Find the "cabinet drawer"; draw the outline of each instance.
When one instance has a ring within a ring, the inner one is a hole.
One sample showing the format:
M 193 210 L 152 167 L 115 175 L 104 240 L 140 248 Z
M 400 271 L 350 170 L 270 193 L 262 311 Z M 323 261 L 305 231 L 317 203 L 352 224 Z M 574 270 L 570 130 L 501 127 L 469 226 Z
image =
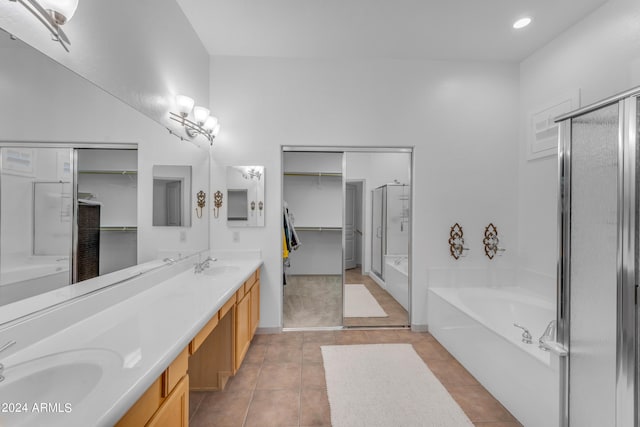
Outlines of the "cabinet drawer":
M 236 301 L 237 303 L 241 301 L 245 294 L 245 287 L 246 283 L 242 285 L 241 285 L 237 291 L 236 292 Z
M 163 392 L 162 397 L 165 397 L 169 395 L 179 381 L 186 375 L 188 367 L 188 348 L 185 348 L 175 360 L 171 364 L 162 375 L 163 381 Z
M 204 341 L 210 334 L 215 328 L 218 324 L 219 320 L 218 316 L 218 312 L 216 312 L 206 325 L 200 330 L 190 343 L 189 348 L 190 354 L 194 354 Z
M 160 406 L 163 399 L 162 392 L 162 377 L 159 377 L 147 390 L 119 421 L 116 425 L 116 427 L 135 427 L 144 426 Z
M 236 303 L 236 298 L 234 294 L 228 301 L 227 301 L 219 311 L 219 319 L 222 319 L 228 312 Z
M 173 391 L 160 407 L 145 427 L 165 427 L 169 426 L 176 427 L 188 427 L 189 399 L 189 376 L 184 376 L 179 382 Z

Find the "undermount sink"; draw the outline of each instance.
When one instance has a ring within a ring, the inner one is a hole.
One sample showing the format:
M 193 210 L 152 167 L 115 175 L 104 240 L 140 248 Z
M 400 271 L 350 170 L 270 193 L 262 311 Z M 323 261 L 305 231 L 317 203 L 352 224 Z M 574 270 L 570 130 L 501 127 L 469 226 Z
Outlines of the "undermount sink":
M 223 264 L 221 265 L 213 265 L 203 270 L 203 273 L 210 276 L 221 275 L 228 273 L 232 273 L 240 270 L 240 267 L 236 265 Z
M 100 393 L 94 393 L 98 385 L 110 376 L 112 370 L 122 368 L 122 358 L 114 352 L 102 349 L 83 349 L 51 354 L 14 365 L 6 366 L 3 374 L 5 378 L 0 384 L 0 403 L 13 406 L 0 413 L 0 425 L 46 425 L 65 424 L 65 419 L 72 412 L 78 413 L 85 404 L 100 397 Z

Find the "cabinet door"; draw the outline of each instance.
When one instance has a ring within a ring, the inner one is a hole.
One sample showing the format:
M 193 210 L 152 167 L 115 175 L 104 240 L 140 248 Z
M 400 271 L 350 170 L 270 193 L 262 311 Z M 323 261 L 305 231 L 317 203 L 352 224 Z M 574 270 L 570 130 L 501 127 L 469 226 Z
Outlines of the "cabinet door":
M 250 295 L 251 299 L 251 322 L 250 329 L 251 333 L 250 338 L 252 338 L 256 331 L 258 326 L 259 321 L 260 309 L 260 283 L 258 280 L 251 289 Z
M 189 405 L 189 398 L 188 375 L 185 375 L 176 386 L 173 391 L 160 407 L 146 426 L 149 427 L 188 427 Z
M 240 302 L 237 303 L 236 310 L 236 322 L 235 363 L 236 370 L 239 369 L 243 359 L 248 349 L 250 342 L 251 300 L 249 292 Z

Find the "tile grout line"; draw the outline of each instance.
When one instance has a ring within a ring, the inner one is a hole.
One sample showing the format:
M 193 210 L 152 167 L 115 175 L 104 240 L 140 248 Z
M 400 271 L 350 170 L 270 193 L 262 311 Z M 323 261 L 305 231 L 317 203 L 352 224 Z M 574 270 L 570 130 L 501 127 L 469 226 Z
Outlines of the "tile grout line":
M 266 356 L 266 353 L 271 343 L 268 343 L 270 344 L 266 346 L 265 354 L 260 365 L 256 379 L 255 383 L 251 391 L 251 395 L 243 418 L 242 427 L 245 427 L 247 422 L 249 410 L 253 401 L 257 387 L 258 382 L 263 368 Z M 251 342 L 250 345 L 251 347 Z

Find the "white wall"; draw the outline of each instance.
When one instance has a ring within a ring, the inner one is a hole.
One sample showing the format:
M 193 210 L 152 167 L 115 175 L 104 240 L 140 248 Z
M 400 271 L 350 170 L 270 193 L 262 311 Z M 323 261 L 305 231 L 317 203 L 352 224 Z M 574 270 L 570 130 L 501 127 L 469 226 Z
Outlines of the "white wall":
M 138 251 L 138 262 L 144 262 L 155 258 L 160 251 L 191 252 L 208 248 L 208 213 L 201 219 L 194 219 L 192 227 L 185 229 L 187 240 L 181 241 L 179 237 L 180 230 L 152 227 L 152 166 L 156 164 L 193 165 L 193 185 L 191 197 L 195 201 L 195 193 L 201 189 L 207 191 L 209 178 L 209 153 L 193 144 L 180 141 L 152 120 L 36 51 L 17 42 L 13 44 L 5 44 L 0 50 L 3 59 L 0 63 L 0 90 L 3 94 L 3 101 L 0 105 L 0 141 L 7 142 L 35 141 L 53 143 L 138 143 L 138 174 L 137 219 L 139 240 Z
M 530 281 L 532 287 L 554 298 L 557 254 L 557 156 L 527 161 L 527 133 L 529 129 L 529 114 L 579 88 L 582 107 L 640 84 L 640 2 L 629 0 L 612 0 L 566 31 L 549 44 L 532 55 L 520 64 L 520 87 L 521 99 L 518 204 L 519 227 L 518 231 L 519 251 L 525 280 Z
M 264 228 L 228 229 L 223 217 L 213 220 L 212 245 L 214 249 L 262 248 L 264 263 L 262 279 L 261 327 L 281 327 L 282 298 L 281 225 L 281 145 L 415 146 L 415 190 L 413 242 L 413 325 L 425 325 L 428 272 L 433 269 L 491 268 L 511 262 L 516 244 L 516 208 L 518 73 L 516 65 L 461 62 L 377 60 L 325 60 L 213 57 L 211 61 L 211 104 L 224 120 L 224 125 L 214 145 L 211 190 L 224 190 L 225 166 L 235 164 L 261 164 L 266 166 L 266 224 Z M 482 254 L 481 243 L 483 229 L 491 221 L 500 228 L 507 254 L 492 263 Z M 447 242 L 450 226 L 457 221 L 464 225 L 473 251 L 469 257 L 456 262 L 449 255 Z M 239 241 L 232 239 L 235 231 Z

